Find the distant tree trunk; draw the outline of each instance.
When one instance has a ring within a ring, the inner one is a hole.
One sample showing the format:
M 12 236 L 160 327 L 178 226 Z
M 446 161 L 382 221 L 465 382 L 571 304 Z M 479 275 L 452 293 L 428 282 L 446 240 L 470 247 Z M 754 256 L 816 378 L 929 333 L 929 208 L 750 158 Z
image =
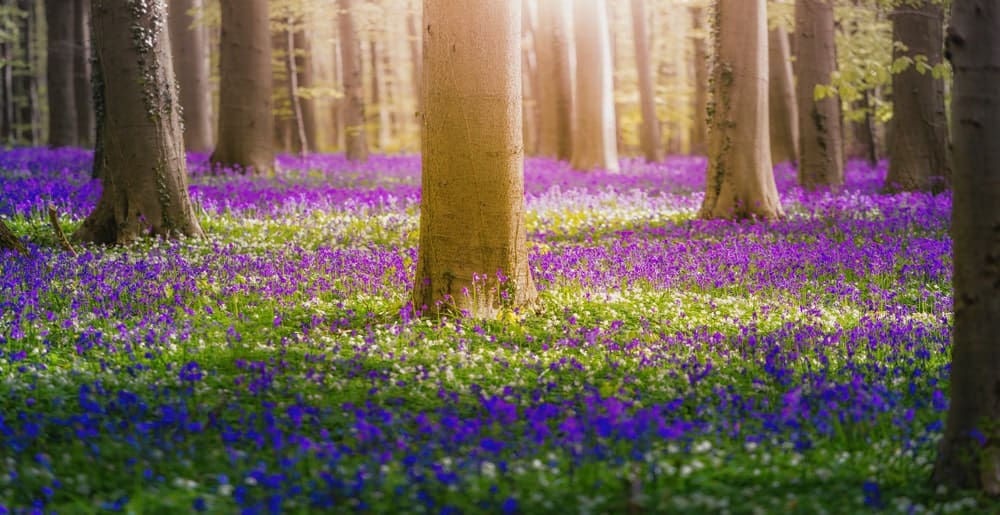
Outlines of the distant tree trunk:
M 610 62 L 611 90 L 611 96 L 613 104 L 613 116 L 615 148 L 617 155 L 628 155 L 630 152 L 625 140 L 623 128 L 621 122 L 627 107 L 624 96 L 615 94 L 623 89 L 622 81 L 617 71 L 628 67 L 623 62 L 619 48 L 621 44 L 619 37 L 628 37 L 619 30 L 617 3 L 604 1 L 608 24 L 608 35 Z
M 797 161 L 799 151 L 799 136 L 798 117 L 788 37 L 784 28 L 780 26 L 769 31 L 769 60 L 770 78 L 769 99 L 770 145 L 772 161 L 776 163 Z
M 272 94 L 273 90 L 272 67 L 272 42 L 269 24 L 268 0 L 220 0 L 221 12 L 219 131 L 217 145 L 211 157 L 212 166 L 233 167 L 245 173 L 251 171 L 258 173 L 270 171 L 274 164 Z
M 577 59 L 575 100 L 576 114 L 572 153 L 572 167 L 578 170 L 602 169 L 617 172 L 619 168 L 616 140 L 616 125 L 614 109 L 612 66 L 610 51 L 610 35 L 605 0 L 575 0 L 573 13 Z
M 74 88 L 75 82 L 74 62 L 75 30 L 74 10 L 72 4 L 67 4 L 66 0 L 45 0 L 45 13 L 48 30 L 47 49 L 47 83 L 49 114 L 49 144 L 54 147 L 79 146 L 76 101 Z
M 530 0 L 522 0 L 522 69 L 523 109 L 525 154 L 530 156 L 538 155 L 539 108 L 537 97 L 539 77 L 536 58 L 537 40 L 537 23 L 534 17 Z
M 934 482 L 960 488 L 975 488 L 993 496 L 1000 495 L 1000 344 L 996 336 L 1000 333 L 1000 144 L 1000 42 L 1000 32 L 996 29 L 1000 16 L 1000 0 L 954 0 L 947 40 L 948 54 L 955 72 L 952 96 L 952 116 L 954 164 L 951 237 L 954 243 L 954 314 L 950 379 L 950 406 L 933 474 Z
M 307 149 L 312 150 L 317 149 L 317 126 L 315 102 L 310 96 L 304 96 L 300 93 L 305 89 L 312 88 L 314 84 L 311 53 L 312 51 L 309 36 L 303 27 L 294 32 L 295 61 L 297 73 L 297 95 Z
M 836 65 L 835 33 L 833 3 L 829 0 L 796 0 L 795 9 L 796 31 L 796 63 L 800 153 L 798 170 L 799 184 L 809 190 L 825 187 L 837 187 L 843 184 L 843 151 L 840 102 L 838 97 L 827 97 L 821 100 L 815 100 L 814 92 L 817 85 L 829 85 Z
M 851 110 L 863 110 L 864 114 L 862 119 L 855 121 L 845 121 L 845 157 L 863 159 L 867 160 L 870 166 L 875 166 L 878 162 L 878 149 L 877 132 L 871 99 L 873 92 L 866 90 L 861 93 L 862 97 L 851 104 Z
M 423 163 L 419 254 L 414 283 L 413 305 L 426 314 L 451 311 L 494 320 L 501 309 L 533 305 L 537 296 L 527 260 L 524 195 L 520 33 L 521 3 L 490 0 L 424 0 L 424 25 L 425 115 L 423 119 Z M 508 279 L 500 282 L 500 273 Z
M 944 80 L 933 77 L 930 71 L 922 71 L 913 65 L 893 76 L 892 92 L 893 108 L 892 128 L 889 143 L 889 167 L 885 187 L 888 191 L 939 191 L 945 188 L 949 175 L 948 132 L 944 98 Z M 942 6 L 930 0 L 922 0 L 918 3 L 900 4 L 892 13 L 894 48 L 894 61 L 903 57 L 926 56 L 926 66 L 937 66 L 943 61 L 942 52 L 944 14 Z
M 369 42 L 369 53 L 371 65 L 371 71 L 372 102 L 376 112 L 375 143 L 379 152 L 386 153 L 390 140 L 390 119 L 388 107 L 387 91 L 385 75 L 386 71 L 383 67 L 383 43 L 374 39 Z
M 93 144 L 94 128 L 94 118 L 92 101 L 90 58 L 91 58 L 89 13 L 90 7 L 90 0 L 74 0 L 75 39 L 74 50 L 74 88 L 78 135 L 78 144 L 83 147 L 88 147 Z
M 34 46 L 37 38 L 37 2 L 33 0 L 18 0 L 18 8 L 26 13 L 21 30 L 19 43 L 22 49 L 25 68 L 15 79 L 15 89 L 17 97 L 21 99 L 16 116 L 16 122 L 19 129 L 18 141 L 34 146 L 41 144 L 41 119 L 38 80 L 39 70 L 38 60 Z
M 344 77 L 342 41 L 342 37 L 338 34 L 337 38 L 334 42 L 333 56 L 334 64 L 333 82 L 341 87 L 340 96 L 333 105 L 333 130 L 335 135 L 336 147 L 341 150 L 346 151 L 346 125 L 345 116 L 347 100 L 346 93 L 343 89 Z
M 769 144 L 767 20 L 765 0 L 715 0 L 715 58 L 712 71 L 712 105 L 710 109 L 707 188 L 700 215 L 703 219 L 757 217 L 773 219 L 783 215 L 774 179 Z
M 414 94 L 416 101 L 417 112 L 422 113 L 423 95 L 421 90 L 422 86 L 422 74 L 421 35 L 420 28 L 419 13 L 410 12 L 407 16 L 407 25 L 412 66 Z
M 302 105 L 299 96 L 299 73 L 296 55 L 294 19 L 287 19 L 288 26 L 284 32 L 286 59 L 285 59 L 289 100 L 292 113 L 292 123 L 293 135 L 296 141 L 295 147 L 301 156 L 309 153 L 309 142 L 307 136 Z
M 643 154 L 646 160 L 650 162 L 655 162 L 662 159 L 662 151 L 660 143 L 660 127 L 656 112 L 655 88 L 647 27 L 647 17 L 645 0 L 631 0 L 633 31 L 636 53 L 636 61 L 642 118 L 642 124 L 640 132 L 640 141 Z
M 5 63 L 0 69 L 0 143 L 9 145 L 16 142 L 15 119 L 15 111 L 16 95 L 14 89 L 13 71 L 15 59 L 15 41 L 2 41 L 0 45 L 0 61 Z M 8 0 L 1 0 L 0 7 L 6 9 L 12 7 L 12 2 Z
M 539 109 L 539 155 L 566 161 L 571 159 L 573 126 L 573 97 L 574 93 L 573 40 L 570 5 L 566 0 L 545 0 L 538 3 L 538 24 L 536 52 L 538 69 L 546 72 L 539 76 L 539 86 L 537 94 Z
M 364 95 L 362 75 L 362 58 L 359 38 L 355 29 L 352 11 L 352 0 L 339 0 L 339 31 L 341 55 L 343 70 L 344 110 L 346 155 L 349 160 L 356 161 L 366 161 L 368 157 L 368 148 L 366 138 L 366 133 Z
M 92 0 L 93 42 L 107 99 L 115 100 L 107 102 L 104 121 L 104 136 L 101 141 L 106 167 L 101 199 L 75 235 L 79 240 L 110 244 L 127 242 L 146 234 L 165 237 L 198 236 L 202 233 L 188 196 L 186 164 L 181 133 L 180 109 L 176 101 L 174 76 L 167 29 L 165 3 L 152 2 L 143 9 L 135 9 L 132 0 Z M 145 38 L 135 38 L 135 30 L 142 30 Z
M 171 0 L 169 12 L 169 26 L 173 58 L 180 91 L 180 102 L 183 108 L 184 136 L 186 150 L 196 152 L 210 152 L 213 147 L 212 102 L 211 94 L 208 32 L 206 27 L 196 24 L 192 11 L 202 8 L 202 0 Z
M 708 141 L 707 114 L 709 84 L 708 69 L 708 59 L 706 47 L 705 22 L 705 13 L 702 7 L 691 6 L 690 15 L 692 19 L 694 74 L 695 87 L 692 102 L 693 117 L 690 138 L 690 148 L 692 153 L 698 155 L 706 155 L 708 151 Z

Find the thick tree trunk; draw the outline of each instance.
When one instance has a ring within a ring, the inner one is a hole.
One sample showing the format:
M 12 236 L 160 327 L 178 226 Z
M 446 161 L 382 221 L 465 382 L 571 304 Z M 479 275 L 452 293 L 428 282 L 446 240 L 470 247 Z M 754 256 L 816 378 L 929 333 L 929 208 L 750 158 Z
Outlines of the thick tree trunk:
M 954 320 L 950 382 L 950 405 L 933 477 L 935 482 L 962 488 L 978 488 L 991 495 L 1000 495 L 1000 379 L 1000 272 L 1000 128 L 1000 30 L 1000 0 L 954 0 L 947 40 L 948 54 L 955 71 L 952 107 L 954 165 L 952 215 L 952 235 L 954 250 Z
M 180 91 L 180 103 L 183 108 L 184 138 L 186 150 L 196 152 L 210 152 L 213 147 L 212 104 L 211 89 L 209 80 L 210 74 L 208 31 L 206 27 L 197 24 L 192 14 L 194 10 L 202 7 L 202 0 L 171 0 L 169 16 L 169 28 L 175 69 Z
M 93 144 L 94 130 L 94 117 L 92 100 L 90 60 L 91 56 L 90 41 L 90 25 L 89 20 L 90 0 L 74 0 L 75 37 L 74 52 L 74 88 L 78 135 L 78 144 L 83 147 L 88 147 Z
M 144 9 L 135 9 L 132 0 L 92 0 L 93 42 L 106 97 L 111 100 L 105 106 L 104 130 L 101 142 L 106 167 L 101 197 L 94 211 L 89 215 L 75 235 L 77 239 L 100 243 L 124 243 L 146 234 L 167 237 L 200 236 L 201 230 L 188 196 L 186 163 L 181 132 L 180 108 L 177 102 L 164 3 L 151 3 Z M 136 30 L 141 30 L 146 37 L 134 38 Z
M 598 169 L 618 172 L 619 168 L 616 140 L 616 124 L 613 91 L 613 77 L 607 9 L 604 0 L 574 0 L 573 14 L 577 62 L 576 73 L 576 94 L 575 99 L 576 113 L 571 161 L 573 168 L 584 171 Z
M 793 77 L 788 35 L 784 28 L 780 26 L 769 31 L 769 61 L 770 77 L 769 100 L 770 144 L 772 161 L 777 163 L 797 161 L 799 152 L 799 138 L 798 116 Z
M 424 26 L 425 114 L 423 120 L 423 166 L 419 255 L 414 286 L 413 305 L 425 314 L 451 311 L 494 320 L 501 309 L 532 305 L 537 297 L 527 261 L 524 195 L 520 34 L 521 3 L 490 0 L 424 0 Z
M 796 64 L 797 84 L 796 93 L 799 105 L 800 152 L 798 174 L 800 185 L 809 190 L 825 187 L 837 187 L 843 184 L 843 153 L 840 100 L 833 95 L 820 100 L 815 100 L 814 92 L 817 85 L 829 85 L 836 65 L 835 33 L 833 3 L 829 0 L 796 0 L 795 8 L 796 30 Z
M 338 0 L 340 12 L 338 17 L 344 96 L 343 108 L 344 110 L 345 152 L 348 159 L 354 161 L 366 161 L 368 157 L 368 147 L 366 137 L 366 128 L 364 95 L 362 75 L 362 60 L 360 40 L 355 29 L 352 10 L 352 0 Z
M 74 53 L 75 41 L 75 23 L 73 6 L 65 0 L 45 0 L 45 13 L 48 30 L 47 49 L 47 80 L 49 123 L 49 144 L 54 147 L 79 146 L 75 89 Z
M 219 129 L 217 144 L 211 158 L 212 166 L 233 167 L 245 172 L 263 173 L 272 170 L 274 159 L 273 136 L 273 108 L 272 49 L 267 0 L 220 0 L 221 12 Z
M 294 33 L 295 62 L 297 73 L 297 90 L 301 91 L 313 87 L 313 68 L 311 54 L 311 42 L 305 28 L 301 28 Z M 317 149 L 317 122 L 315 102 L 313 98 L 299 94 L 298 101 L 306 144 L 306 148 L 313 150 Z
M 662 151 L 660 143 L 660 125 L 656 113 L 656 102 L 652 60 L 650 56 L 650 49 L 645 0 L 631 0 L 633 32 L 635 43 L 636 61 L 642 118 L 642 125 L 640 131 L 640 142 L 643 154 L 646 160 L 650 162 L 655 162 L 662 159 Z
M 694 92 L 691 96 L 693 115 L 690 138 L 690 149 L 692 154 L 701 155 L 706 155 L 708 151 L 708 131 L 707 124 L 708 114 L 707 110 L 709 85 L 708 68 L 708 59 L 706 45 L 705 22 L 705 13 L 702 7 L 693 6 L 689 9 L 692 22 L 692 41 L 694 68 Z
M 573 103 L 575 75 L 574 66 L 573 35 L 570 6 L 566 0 L 547 0 L 538 3 L 538 24 L 536 52 L 538 69 L 546 72 L 539 76 L 539 86 L 537 92 L 539 110 L 539 155 L 568 161 L 571 157 L 573 126 Z
M 767 20 L 765 0 L 715 0 L 715 59 L 712 72 L 712 104 L 710 108 L 707 188 L 700 214 L 702 218 L 738 218 L 757 217 L 772 219 L 782 216 L 782 211 L 773 175 L 769 144 Z
M 930 71 L 922 72 L 912 65 L 904 71 L 893 76 L 892 92 L 893 112 L 891 135 L 889 142 L 889 167 L 885 187 L 888 191 L 939 191 L 945 188 L 950 166 L 948 152 L 948 132 L 944 98 L 944 80 L 933 77 Z M 942 62 L 942 49 L 944 14 L 941 6 L 930 0 L 922 0 L 916 4 L 910 3 L 897 6 L 892 13 L 894 49 L 894 61 L 903 57 L 926 56 L 926 65 L 934 67 Z

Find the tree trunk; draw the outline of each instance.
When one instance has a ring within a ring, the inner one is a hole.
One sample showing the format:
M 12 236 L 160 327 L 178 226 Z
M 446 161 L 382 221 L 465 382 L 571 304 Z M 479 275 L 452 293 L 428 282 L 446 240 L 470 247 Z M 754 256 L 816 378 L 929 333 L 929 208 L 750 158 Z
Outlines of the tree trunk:
M 267 0 L 220 0 L 221 11 L 219 131 L 217 145 L 211 157 L 212 166 L 233 167 L 245 173 L 251 171 L 258 173 L 270 171 L 274 164 L 272 94 L 273 89 L 272 68 L 272 41 L 270 32 Z
M 759 217 L 773 220 L 783 215 L 774 180 L 768 138 L 769 133 L 767 23 L 766 0 L 715 0 L 715 59 L 712 71 L 712 103 L 710 107 L 707 189 L 700 216 L 707 219 Z
M 334 70 L 333 79 L 334 83 L 341 86 L 340 97 L 336 99 L 333 105 L 333 130 L 337 148 L 346 152 L 346 122 L 345 117 L 347 100 L 346 93 L 343 89 L 344 79 L 344 70 L 342 57 L 343 53 L 342 46 L 342 39 L 338 30 L 338 35 L 334 42 L 333 57 L 334 62 L 333 65 Z
M 539 115 L 537 95 L 538 89 L 538 71 L 536 58 L 537 38 L 537 23 L 534 17 L 531 0 L 522 0 L 522 60 L 523 74 L 522 78 L 524 133 L 525 154 L 531 156 L 538 155 L 538 121 Z
M 877 133 L 871 100 L 872 91 L 864 90 L 861 98 L 851 103 L 851 110 L 864 110 L 863 119 L 845 121 L 845 157 L 864 159 L 873 167 L 878 164 L 878 148 Z
M 642 116 L 642 125 L 640 131 L 640 142 L 643 154 L 646 160 L 650 162 L 657 162 L 663 158 L 660 142 L 660 125 L 656 113 L 656 107 L 655 88 L 647 27 L 647 17 L 645 0 L 631 0 L 632 17 L 639 91 Z
M 379 152 L 386 153 L 390 139 L 390 122 L 385 75 L 386 71 L 383 67 L 383 43 L 374 39 L 369 42 L 369 53 L 371 65 L 371 72 L 372 101 L 376 116 L 375 139 L 376 147 Z
M 206 27 L 197 24 L 192 14 L 194 10 L 202 8 L 203 0 L 172 0 L 169 15 L 169 27 L 173 58 L 180 91 L 180 103 L 183 108 L 184 136 L 186 150 L 196 152 L 211 152 L 213 145 L 212 106 L 211 89 L 209 80 L 210 74 L 208 31 Z
M 690 138 L 690 149 L 692 154 L 701 155 L 706 155 L 708 151 L 708 130 L 707 126 L 708 112 L 707 113 L 709 84 L 708 69 L 708 59 L 706 45 L 705 22 L 704 8 L 694 6 L 689 9 L 692 22 L 693 41 L 694 79 L 695 84 L 692 102 L 693 117 Z
M 769 99 L 770 145 L 772 161 L 776 163 L 797 161 L 799 152 L 799 136 L 798 117 L 788 37 L 784 28 L 780 26 L 769 31 L 769 60 L 770 78 Z
M 40 145 L 40 136 L 41 118 L 39 106 L 38 71 L 37 56 L 34 48 L 37 31 L 37 2 L 30 0 L 18 0 L 18 8 L 26 14 L 21 30 L 19 43 L 23 52 L 24 67 L 16 77 L 14 87 L 19 103 L 16 115 L 16 123 L 18 130 L 17 141 L 33 146 Z
M 289 101 L 292 113 L 292 123 L 293 135 L 296 141 L 295 147 L 302 156 L 309 153 L 309 146 L 301 101 L 299 97 L 299 73 L 296 53 L 294 19 L 287 19 L 288 26 L 284 32 L 286 57 L 285 61 L 286 67 Z
M 997 143 L 1000 136 L 1000 42 L 1000 0 L 954 0 L 947 40 L 948 55 L 955 70 L 952 109 L 954 167 L 951 235 L 954 243 L 954 317 L 950 387 L 950 406 L 933 476 L 935 482 L 961 488 L 976 488 L 995 496 L 1000 494 L 1000 374 L 1000 343 L 995 335 L 1000 334 L 1000 147 Z
M 422 86 L 422 67 L 421 40 L 419 12 L 410 12 L 407 16 L 407 26 L 409 39 L 410 55 L 412 63 L 412 78 L 417 110 L 418 113 L 422 113 L 423 95 L 421 90 Z
M 944 80 L 934 77 L 930 71 L 920 71 L 914 64 L 893 76 L 892 92 L 893 110 L 891 137 L 889 141 L 889 167 L 885 187 L 888 191 L 939 191 L 945 188 L 950 166 L 948 152 L 948 132 L 944 98 Z M 926 66 L 936 66 L 942 62 L 942 48 L 944 15 L 942 6 L 930 0 L 922 0 L 916 4 L 900 4 L 892 12 L 894 50 L 894 61 L 904 57 L 926 56 Z
M 539 109 L 539 155 L 567 161 L 571 158 L 572 147 L 574 78 L 573 53 L 573 35 L 570 6 L 566 0 L 545 0 L 538 3 L 538 24 L 536 52 L 538 69 L 546 72 L 539 76 L 539 85 L 537 93 Z
M 424 0 L 424 26 L 425 114 L 423 120 L 422 190 L 419 253 L 413 298 L 414 306 L 424 313 L 450 312 L 494 320 L 502 309 L 532 305 L 537 297 L 527 260 L 524 194 L 520 33 L 521 3 L 490 0 Z
M 576 75 L 576 116 L 571 160 L 573 168 L 584 171 L 598 169 L 617 172 L 619 168 L 616 139 L 616 128 L 609 26 L 605 0 L 575 0 L 573 13 L 577 60 Z
M 90 0 L 74 0 L 75 39 L 74 50 L 74 88 L 78 135 L 78 144 L 83 147 L 88 147 L 93 144 L 94 128 L 94 118 L 92 100 L 90 60 L 91 56 L 90 44 L 90 27 L 89 20 Z
M 843 184 L 843 157 L 840 100 L 835 96 L 829 96 L 821 100 L 815 100 L 814 92 L 817 85 L 829 85 L 836 65 L 835 33 L 833 3 L 829 0 L 796 0 L 795 9 L 796 31 L 796 65 L 797 83 L 796 94 L 798 98 L 800 155 L 799 159 L 798 176 L 800 185 L 809 190 L 825 187 L 838 187 Z
M 338 16 L 341 57 L 343 69 L 344 110 L 345 152 L 348 159 L 354 161 L 366 161 L 368 157 L 368 148 L 366 138 L 366 132 L 364 95 L 362 75 L 362 59 L 360 41 L 355 29 L 352 11 L 352 0 L 338 0 L 340 12 Z
M 313 69 L 311 53 L 311 43 L 306 29 L 301 27 L 294 34 L 294 41 L 297 87 L 299 91 L 313 87 Z M 318 149 L 317 134 L 317 126 L 315 101 L 312 97 L 299 94 L 298 101 L 307 149 L 314 150 Z
M 202 232 L 188 196 L 186 163 L 181 132 L 180 108 L 177 102 L 164 3 L 150 3 L 143 9 L 135 9 L 132 0 L 92 0 L 93 42 L 106 98 L 115 100 L 106 103 L 102 144 L 106 167 L 101 197 L 94 211 L 89 215 L 75 235 L 80 240 L 108 244 L 128 242 L 145 234 L 167 237 L 200 236 Z M 139 29 L 146 37 L 136 39 L 135 34 Z
M 54 147 L 79 146 L 76 101 L 74 88 L 75 80 L 74 62 L 75 32 L 74 8 L 63 0 L 45 0 L 45 13 L 48 30 L 47 49 L 47 80 L 49 123 L 49 144 Z
M 14 88 L 13 70 L 15 59 L 15 41 L 6 40 L 0 43 L 0 62 L 6 63 L 0 69 L 0 144 L 10 145 L 16 143 L 15 118 L 15 106 L 16 100 Z M 7 9 L 12 7 L 10 0 L 3 0 L 0 4 L 0 8 Z

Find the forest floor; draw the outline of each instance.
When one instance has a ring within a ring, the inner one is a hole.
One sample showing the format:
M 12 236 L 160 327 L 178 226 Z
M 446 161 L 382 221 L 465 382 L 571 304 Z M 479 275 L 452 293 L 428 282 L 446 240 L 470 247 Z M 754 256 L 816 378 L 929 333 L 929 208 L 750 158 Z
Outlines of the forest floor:
M 697 221 L 706 164 L 699 158 L 676 158 L 654 165 L 625 161 L 622 174 L 576 173 L 559 163 L 529 159 L 526 173 L 530 264 L 541 293 L 541 310 L 491 320 L 415 319 L 406 304 L 416 256 L 419 192 L 418 157 L 376 157 L 361 166 L 331 155 L 281 159 L 281 171 L 269 178 L 205 174 L 202 156 L 193 156 L 191 189 L 207 239 L 175 242 L 147 240 L 126 248 L 83 247 L 75 257 L 60 249 L 44 215 L 50 201 L 58 207 L 67 232 L 76 228 L 98 199 L 99 186 L 87 179 L 88 152 L 23 149 L 0 153 L 0 216 L 30 243 L 30 256 L 4 255 L 0 266 L 0 513 L 128 511 L 138 513 L 363 511 L 377 513 L 721 513 L 998 512 L 1000 506 L 969 492 L 934 490 L 928 482 L 945 411 L 951 322 L 950 196 L 878 194 L 886 169 L 851 163 L 843 192 L 808 194 L 794 187 L 794 169 L 776 168 L 786 218 L 776 222 Z

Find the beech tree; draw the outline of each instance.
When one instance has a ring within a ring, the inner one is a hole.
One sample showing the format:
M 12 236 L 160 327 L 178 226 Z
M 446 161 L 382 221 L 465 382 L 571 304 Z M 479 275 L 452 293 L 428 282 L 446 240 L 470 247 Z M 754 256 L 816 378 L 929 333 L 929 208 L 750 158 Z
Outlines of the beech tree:
M 356 31 L 351 8 L 353 0 L 339 0 L 338 31 L 339 35 L 342 70 L 342 82 L 344 97 L 342 101 L 343 107 L 345 142 L 345 152 L 348 159 L 355 161 L 366 161 L 368 157 L 368 148 L 366 136 L 365 109 L 362 73 L 362 57 L 359 37 Z
M 925 191 L 943 188 L 949 175 L 948 132 L 944 98 L 944 80 L 931 70 L 942 63 L 944 11 L 941 5 L 933 0 L 909 0 L 898 4 L 891 14 L 894 45 L 894 61 L 907 58 L 913 61 L 906 69 L 893 75 L 892 86 L 893 116 L 889 133 L 889 167 L 885 186 L 887 190 Z
M 817 85 L 829 85 L 836 66 L 835 30 L 833 0 L 796 0 L 795 7 L 796 39 L 796 60 L 795 71 L 797 75 L 796 94 L 798 101 L 800 155 L 798 165 L 799 182 L 804 188 L 837 187 L 843 183 L 843 170 L 844 164 L 841 125 L 840 99 L 831 95 L 816 101 L 815 90 Z
M 576 57 L 576 75 L 575 116 L 571 162 L 574 169 L 581 170 L 603 169 L 617 172 L 619 168 L 616 135 L 616 127 L 609 25 L 605 0 L 574 0 L 573 20 Z
M 689 137 L 691 153 L 702 155 L 707 154 L 707 141 L 708 133 L 707 122 L 708 90 L 709 86 L 708 61 L 705 28 L 705 9 L 696 5 L 690 8 L 690 15 L 692 22 L 692 54 L 694 73 L 694 90 L 691 96 L 693 114 Z
M 219 66 L 220 86 L 218 141 L 211 158 L 212 166 L 234 167 L 244 172 L 253 171 L 259 173 L 271 170 L 274 160 L 273 125 L 273 103 L 272 52 L 268 0 L 220 0 L 222 26 L 221 30 Z
M 495 0 L 424 0 L 424 101 L 420 238 L 413 296 L 414 306 L 427 314 L 451 310 L 477 317 L 495 319 L 501 308 L 531 305 L 537 296 L 527 260 L 524 194 L 521 73 L 521 2 L 499 2 Z
M 655 84 L 650 53 L 649 37 L 647 29 L 648 20 L 645 5 L 645 0 L 631 0 L 631 9 L 635 47 L 636 61 L 642 118 L 642 123 L 640 131 L 640 143 L 644 157 L 648 162 L 655 162 L 662 159 L 662 151 L 660 141 L 660 124 L 656 114 Z
M 73 4 L 64 0 L 45 0 L 45 18 L 47 26 L 47 81 L 49 124 L 49 144 L 54 147 L 75 146 L 79 145 L 76 100 L 74 87 L 75 81 L 75 25 Z
M 73 88 L 75 97 L 77 136 L 77 144 L 84 147 L 92 145 L 95 131 L 91 84 L 91 72 L 90 25 L 89 20 L 90 0 L 73 0 L 74 18 L 74 81 Z
M 799 142 L 798 112 L 795 93 L 788 35 L 784 27 L 779 26 L 770 30 L 768 39 L 769 57 L 769 101 L 770 145 L 772 161 L 778 163 L 798 160 Z
M 573 121 L 574 69 L 572 65 L 573 55 L 573 37 L 570 5 L 567 0 L 547 0 L 538 3 L 538 29 L 536 33 L 537 68 L 546 71 L 539 76 L 538 101 L 540 111 L 539 130 L 539 153 L 543 156 L 567 161 L 571 158 Z
M 700 214 L 701 218 L 744 218 L 753 216 L 770 219 L 783 215 L 773 175 L 769 143 L 767 21 L 766 0 L 715 0 L 715 57 L 712 67 L 708 151 L 707 189 Z
M 953 0 L 947 46 L 954 72 L 954 88 L 952 92 L 953 164 L 952 236 L 954 249 L 954 314 L 950 379 L 950 405 L 933 475 L 934 482 L 962 488 L 980 489 L 991 495 L 1000 495 L 1000 349 L 996 335 L 1000 333 L 1000 214 L 1000 105 L 1000 33 L 1000 0 Z
M 168 237 L 198 236 L 202 233 L 188 195 L 187 171 L 181 132 L 180 110 L 175 93 L 175 81 L 168 37 L 165 2 L 149 2 L 139 9 L 132 0 L 92 0 L 93 37 L 102 98 L 114 100 L 105 103 L 101 115 L 103 137 L 99 138 L 97 153 L 101 162 L 94 165 L 102 169 L 103 187 L 99 203 L 74 235 L 79 240 L 110 244 L 127 242 L 146 234 Z
M 209 152 L 213 149 L 212 106 L 211 90 L 209 81 L 210 72 L 208 34 L 205 26 L 196 23 L 192 14 L 203 6 L 202 0 L 173 0 L 170 5 L 168 17 L 172 55 L 180 93 L 180 103 L 183 108 L 184 136 L 185 147 L 188 151 Z

